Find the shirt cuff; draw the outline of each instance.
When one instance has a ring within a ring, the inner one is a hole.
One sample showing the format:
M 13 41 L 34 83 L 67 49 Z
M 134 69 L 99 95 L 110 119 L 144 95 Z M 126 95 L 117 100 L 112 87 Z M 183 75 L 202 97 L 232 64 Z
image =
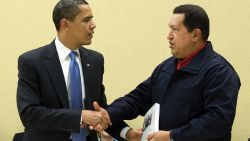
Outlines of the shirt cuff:
M 83 124 L 82 120 L 82 116 L 81 115 L 80 125 Z
M 127 126 L 128 127 L 124 127 L 121 131 L 120 133 L 120 137 L 121 137 L 126 140 L 126 135 L 127 131 L 131 128 Z

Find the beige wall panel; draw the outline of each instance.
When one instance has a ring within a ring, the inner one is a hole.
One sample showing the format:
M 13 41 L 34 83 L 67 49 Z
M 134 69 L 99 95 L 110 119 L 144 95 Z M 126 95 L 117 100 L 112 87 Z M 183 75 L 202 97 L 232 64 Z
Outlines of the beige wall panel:
M 232 141 L 243 141 L 250 137 L 250 107 L 249 103 L 250 99 L 250 74 L 248 69 L 250 69 L 250 45 L 249 41 L 250 23 L 249 13 L 250 1 L 246 0 L 237 1 L 231 0 L 211 0 L 207 1 L 199 0 L 176 0 L 178 1 L 170 0 L 89 0 L 97 27 L 94 35 L 93 44 L 87 47 L 101 52 L 105 58 L 105 67 L 104 82 L 109 103 L 115 99 L 128 93 L 149 76 L 157 65 L 165 59 L 171 56 L 166 37 L 168 32 L 168 21 L 172 13 L 173 8 L 178 5 L 188 3 L 197 4 L 203 7 L 207 12 L 210 18 L 211 26 L 210 39 L 214 45 L 214 49 L 229 60 L 241 77 L 242 86 L 239 95 L 237 108 L 237 112 L 232 133 Z M 0 141 L 11 141 L 14 133 L 23 131 L 23 127 L 21 123 L 17 112 L 16 105 L 17 69 L 17 59 L 19 55 L 28 50 L 50 43 L 56 34 L 52 20 L 52 11 L 54 6 L 57 1 L 47 0 L 20 0 L 10 1 L 0 0 L 1 4 L 0 15 L 1 19 L 0 24 L 0 46 L 1 50 L 0 61 L 1 68 L 0 71 Z M 127 122 L 134 128 L 141 128 L 143 119 L 140 117 L 135 120 Z

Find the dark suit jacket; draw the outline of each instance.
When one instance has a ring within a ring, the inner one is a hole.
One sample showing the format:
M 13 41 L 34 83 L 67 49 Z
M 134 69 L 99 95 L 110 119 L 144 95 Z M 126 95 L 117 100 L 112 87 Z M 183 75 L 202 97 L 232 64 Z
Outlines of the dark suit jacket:
M 160 130 L 171 131 L 172 138 L 176 141 L 231 141 L 231 129 L 235 115 L 237 98 L 238 93 L 240 86 L 240 81 L 237 74 L 233 68 L 224 58 L 213 51 L 211 43 L 209 41 L 206 47 L 201 50 L 191 61 L 186 67 L 184 67 L 177 71 L 176 68 L 177 60 L 173 56 L 166 60 L 157 67 L 150 78 L 138 85 L 137 88 L 124 97 L 113 102 L 107 109 L 112 118 L 111 119 L 113 123 L 117 122 L 124 119 L 132 119 L 139 115 L 144 115 L 151 106 L 155 103 L 160 103 L 160 115 L 159 126 Z
M 67 91 L 64 77 L 55 45 L 54 41 L 50 44 L 45 46 L 25 53 L 20 56 L 18 60 L 19 78 L 17 92 L 17 105 L 20 117 L 25 128 L 24 141 L 68 141 L 70 136 L 71 132 L 79 132 L 81 114 L 81 110 L 77 110 L 69 109 L 69 104 Z M 102 107 L 106 107 L 106 97 L 104 93 L 104 87 L 102 83 L 104 68 L 104 61 L 103 57 L 100 53 L 81 47 L 79 49 L 80 52 L 85 85 L 86 97 L 84 101 L 86 109 L 94 110 L 92 103 L 96 100 Z M 114 136 L 119 136 L 120 129 L 125 126 L 120 124 L 109 131 Z M 91 132 L 90 135 L 92 141 L 96 141 L 97 140 L 95 132 Z

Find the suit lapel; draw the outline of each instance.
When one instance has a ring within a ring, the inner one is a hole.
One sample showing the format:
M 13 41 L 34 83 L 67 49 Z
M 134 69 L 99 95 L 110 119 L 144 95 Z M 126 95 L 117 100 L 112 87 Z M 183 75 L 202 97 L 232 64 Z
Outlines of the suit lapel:
M 62 68 L 59 60 L 58 53 L 57 53 L 54 41 L 48 46 L 48 51 L 46 55 L 45 54 L 46 59 L 44 62 L 45 65 L 48 71 L 52 81 L 54 85 L 57 92 L 57 94 L 64 108 L 69 108 L 69 104 L 67 90 L 64 77 L 62 70 Z
M 95 64 L 92 64 L 91 59 L 88 52 L 85 48 L 81 47 L 80 46 L 79 50 L 81 58 L 82 67 L 84 80 L 85 88 L 85 96 L 84 100 L 85 108 L 88 109 L 92 109 L 89 107 L 92 107 L 91 98 L 94 96 L 89 94 L 91 94 L 91 83 L 92 85 L 91 80 L 92 82 L 91 76 L 94 76 L 93 71 L 91 71 L 94 66 L 93 65 Z

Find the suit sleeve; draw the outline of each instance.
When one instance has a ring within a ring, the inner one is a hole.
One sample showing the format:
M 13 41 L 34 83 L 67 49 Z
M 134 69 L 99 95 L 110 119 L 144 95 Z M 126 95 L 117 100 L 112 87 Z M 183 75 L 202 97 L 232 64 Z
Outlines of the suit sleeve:
M 57 108 L 49 108 L 44 106 L 42 100 L 42 96 L 40 91 L 41 87 L 39 81 L 40 77 L 34 64 L 31 58 L 23 55 L 18 58 L 18 71 L 19 69 L 18 78 L 19 76 L 17 91 L 17 105 L 19 114 L 22 122 L 26 129 L 27 130 L 49 130 L 68 131 L 72 131 L 79 132 L 80 124 L 79 122 L 81 117 L 81 110 L 77 110 Z
M 211 140 L 215 138 L 222 138 L 226 136 L 230 136 L 231 132 L 231 129 L 235 115 L 237 98 L 238 93 L 240 86 L 240 81 L 235 71 L 231 68 L 227 66 L 223 65 L 217 65 L 210 70 L 207 75 L 204 85 L 203 100 L 204 98 L 204 113 L 199 116 L 192 119 L 186 124 L 180 127 L 171 130 L 171 135 L 174 141 L 180 141 L 184 140 L 189 141 L 198 141 Z

